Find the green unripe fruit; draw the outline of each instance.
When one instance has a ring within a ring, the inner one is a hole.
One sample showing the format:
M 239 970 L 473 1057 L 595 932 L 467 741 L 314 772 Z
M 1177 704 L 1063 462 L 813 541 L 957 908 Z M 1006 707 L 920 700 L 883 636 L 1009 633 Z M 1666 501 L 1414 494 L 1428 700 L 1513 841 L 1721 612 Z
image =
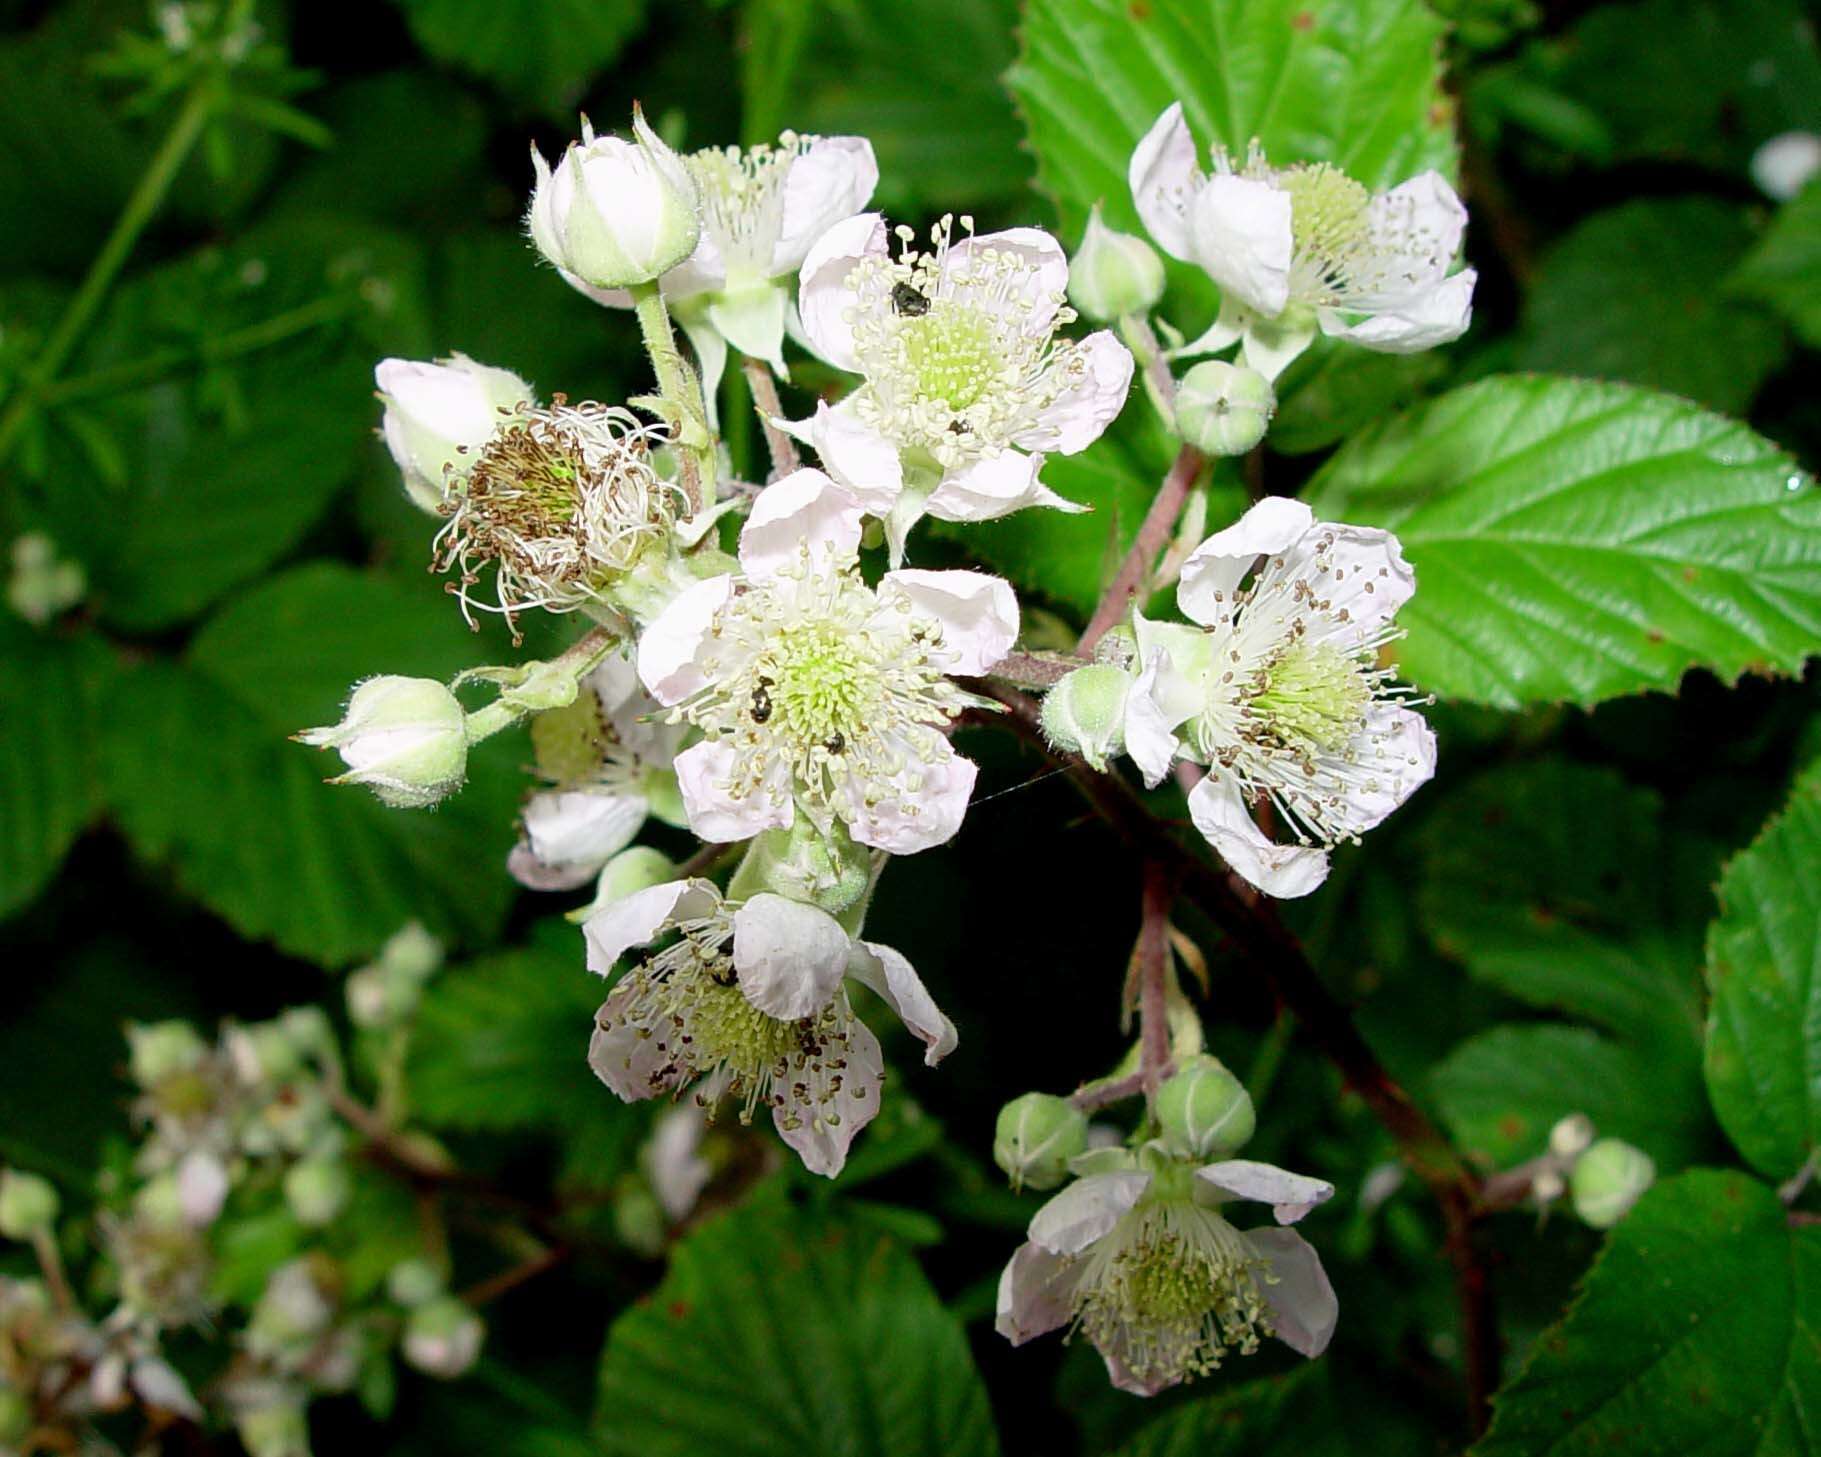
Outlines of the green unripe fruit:
M 1043 1191 L 1061 1185 L 1069 1175 L 1069 1162 L 1087 1148 L 1087 1120 L 1085 1114 L 1065 1098 L 1034 1092 L 1019 1097 L 1003 1107 L 997 1119 L 993 1152 L 996 1164 L 1006 1175 L 1015 1191 L 1027 1186 Z
M 59 1211 L 59 1197 L 54 1187 L 40 1176 L 12 1169 L 0 1170 L 0 1235 L 16 1240 L 26 1240 L 51 1229 Z
M 1591 1228 L 1606 1230 L 1622 1219 L 1655 1179 L 1655 1163 L 1646 1153 L 1620 1140 L 1608 1137 L 1595 1142 L 1576 1162 L 1569 1179 L 1570 1196 L 1576 1213 Z
M 1155 251 L 1141 238 L 1105 227 L 1098 206 L 1092 210 L 1082 244 L 1069 265 L 1068 296 L 1084 318 L 1107 323 L 1127 315 L 1146 315 L 1161 299 L 1165 284 L 1164 266 Z
M 387 1277 L 388 1293 L 393 1301 L 405 1307 L 413 1307 L 423 1304 L 444 1292 L 446 1283 L 440 1272 L 430 1261 L 421 1258 L 405 1260 L 392 1268 Z
M 1065 751 L 1077 753 L 1097 770 L 1105 771 L 1108 759 L 1123 750 L 1125 707 L 1133 678 L 1126 670 L 1110 663 L 1094 663 L 1075 670 L 1059 681 L 1044 698 L 1041 711 L 1041 727 L 1052 745 Z
M 1175 400 L 1177 427 L 1184 440 L 1212 456 L 1236 456 L 1250 451 L 1264 438 L 1277 403 L 1270 383 L 1258 371 L 1220 361 L 1206 361 L 1191 368 L 1178 384 Z
M 1242 1084 L 1215 1057 L 1197 1056 L 1163 1083 L 1156 1098 L 1156 1110 L 1164 1140 L 1175 1152 L 1195 1158 L 1224 1158 L 1238 1151 L 1254 1134 L 1256 1123 L 1254 1104 Z

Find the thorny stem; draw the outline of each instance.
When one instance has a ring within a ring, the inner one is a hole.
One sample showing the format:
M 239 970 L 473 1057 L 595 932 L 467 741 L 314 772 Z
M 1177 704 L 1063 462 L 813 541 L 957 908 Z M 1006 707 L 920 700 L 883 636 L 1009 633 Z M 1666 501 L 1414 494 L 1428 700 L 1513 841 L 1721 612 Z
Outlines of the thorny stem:
M 1445 1248 L 1456 1271 L 1467 1379 L 1469 1419 L 1475 1434 L 1485 1429 L 1498 1379 L 1499 1340 L 1487 1270 L 1474 1244 L 1474 1225 L 1480 1216 L 1478 1179 L 1444 1135 L 1384 1068 L 1345 1008 L 1325 986 L 1297 939 L 1283 927 L 1267 902 L 1243 898 L 1225 874 L 1183 846 L 1121 777 L 1096 772 L 1076 756 L 1056 752 L 1043 740 L 1036 703 L 1026 695 L 984 679 L 974 681 L 978 692 L 1003 704 L 1009 712 L 984 721 L 1006 723 L 1062 768 L 1092 808 L 1134 849 L 1169 872 L 1184 893 L 1271 981 L 1279 998 L 1398 1145 L 1406 1164 L 1427 1184 L 1441 1211 L 1446 1232 Z
M 782 407 L 770 368 L 762 361 L 746 357 L 742 362 L 742 370 L 751 392 L 754 410 L 761 423 L 771 462 L 771 470 L 767 484 L 798 469 L 801 461 L 795 442 L 774 423 L 782 415 Z
M 650 281 L 630 288 L 644 344 L 653 366 L 661 396 L 672 418 L 668 421 L 677 432 L 676 439 L 682 470 L 682 484 L 692 516 L 714 502 L 715 450 L 706 423 L 706 411 L 700 390 L 679 351 L 659 285 Z
M 219 79 L 210 76 L 198 82 L 185 99 L 168 133 L 146 168 L 77 291 L 0 416 L 0 460 L 4 459 L 48 388 L 95 315 L 146 226 L 156 214 L 216 106 L 221 93 Z
M 1180 450 L 1151 505 L 1131 547 L 1101 598 L 1076 650 L 1085 656 L 1091 653 L 1102 637 L 1122 621 L 1150 578 L 1152 566 L 1168 542 L 1172 531 L 1206 459 L 1195 447 L 1184 444 Z

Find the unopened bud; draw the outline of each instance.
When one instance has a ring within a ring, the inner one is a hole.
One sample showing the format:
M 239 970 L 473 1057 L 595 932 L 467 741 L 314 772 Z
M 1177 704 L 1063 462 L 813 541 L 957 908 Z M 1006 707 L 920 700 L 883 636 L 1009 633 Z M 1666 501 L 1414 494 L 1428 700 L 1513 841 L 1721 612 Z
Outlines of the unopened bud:
M 427 513 L 440 514 L 451 481 L 464 473 L 504 418 L 535 398 L 528 384 L 510 371 L 487 366 L 458 353 L 436 363 L 387 358 L 375 368 L 375 378 L 384 407 L 382 433 L 412 502 Z
M 413 977 L 400 975 L 382 963 L 365 967 L 349 975 L 345 988 L 346 1001 L 350 1018 L 356 1025 L 370 1029 L 382 1029 L 396 1026 L 410 1018 L 422 1000 L 423 982 Z
M 1148 313 L 1161 299 L 1165 284 L 1164 268 L 1159 257 L 1144 239 L 1105 227 L 1098 205 L 1091 212 L 1083 240 L 1068 268 L 1068 297 L 1085 318 L 1105 323 L 1128 315 Z
M 1098 771 L 1107 769 L 1107 760 L 1123 750 L 1125 709 L 1132 678 L 1126 670 L 1111 663 L 1094 663 L 1072 671 L 1045 694 L 1041 711 L 1041 727 L 1051 744 L 1061 750 L 1077 753 Z
M 1574 1113 L 1563 1118 L 1554 1125 L 1549 1135 L 1549 1152 L 1558 1159 L 1573 1160 L 1586 1150 L 1592 1143 L 1596 1135 L 1595 1125 L 1584 1113 Z
M 1065 1098 L 1033 1091 L 1005 1104 L 997 1118 L 993 1153 L 996 1164 L 1006 1174 L 1014 1190 L 1028 1186 L 1039 1191 L 1057 1187 L 1068 1177 L 1070 1161 L 1087 1149 L 1087 1116 Z
M 408 1321 L 403 1342 L 403 1352 L 410 1364 L 427 1374 L 444 1379 L 459 1377 L 472 1367 L 479 1354 L 485 1332 L 481 1319 L 471 1308 L 453 1296 L 440 1296 L 413 1309 Z
M 285 1173 L 283 1191 L 291 1212 L 301 1224 L 310 1227 L 322 1227 L 332 1223 L 346 1206 L 352 1191 L 351 1177 L 345 1161 L 337 1156 L 316 1156 L 300 1160 Z
M 1214 1057 L 1205 1055 L 1191 1059 L 1186 1066 L 1164 1081 L 1157 1094 L 1156 1109 L 1165 1142 L 1177 1153 L 1196 1158 L 1221 1158 L 1236 1152 L 1251 1138 L 1256 1126 L 1255 1111 L 1251 1098 L 1239 1080 Z
M 14 1169 L 0 1170 L 0 1234 L 12 1240 L 26 1240 L 51 1229 L 59 1211 L 59 1197 L 54 1187 L 41 1176 Z
M 1800 130 L 1781 133 L 1762 144 L 1753 155 L 1750 165 L 1752 178 L 1766 195 L 1779 202 L 1793 199 L 1821 169 L 1821 134 Z
M 17 538 L 11 547 L 12 571 L 6 586 L 6 599 L 15 612 L 35 625 L 43 625 L 81 600 L 87 585 L 85 572 L 78 562 L 58 558 L 55 545 L 49 537 L 40 532 L 29 532 Z
M 379 960 L 381 965 L 398 974 L 425 981 L 441 966 L 444 952 L 441 942 L 420 923 L 412 920 L 389 938 L 382 949 Z
M 1256 370 L 1220 361 L 1206 361 L 1191 368 L 1178 384 L 1175 400 L 1177 425 L 1183 439 L 1211 456 L 1236 456 L 1250 451 L 1264 438 L 1277 403 L 1270 383 Z
M 417 1258 L 403 1261 L 392 1268 L 387 1277 L 388 1293 L 393 1301 L 408 1308 L 421 1305 L 445 1292 L 446 1282 L 436 1267 L 428 1260 Z
M 1597 1141 L 1579 1157 L 1570 1175 L 1569 1185 L 1574 1211 L 1590 1227 L 1604 1230 L 1618 1223 L 1655 1179 L 1655 1163 L 1646 1153 L 1614 1137 Z
M 696 188 L 682 160 L 654 133 L 635 106 L 632 142 L 609 136 L 597 137 L 584 120 L 582 141 L 569 144 L 553 170 L 533 148 L 536 182 L 527 220 L 534 245 L 572 282 L 600 289 L 617 289 L 650 282 L 687 259 L 695 249 L 700 233 Z
M 280 1399 L 273 1402 L 238 1411 L 235 1417 L 236 1431 L 249 1457 L 310 1457 L 311 1451 L 305 1407 L 300 1400 Z
M 133 1080 L 148 1090 L 177 1075 L 195 1071 L 206 1058 L 208 1050 L 200 1036 L 188 1023 L 172 1020 L 153 1024 L 132 1024 L 127 1028 L 130 1068 Z
M 295 736 L 303 743 L 338 750 L 349 771 L 329 782 L 366 784 L 387 805 L 399 808 L 430 807 L 460 787 L 465 777 L 468 743 L 465 712 L 453 692 L 436 680 L 384 675 L 363 681 L 354 690 L 340 723 L 311 729 Z

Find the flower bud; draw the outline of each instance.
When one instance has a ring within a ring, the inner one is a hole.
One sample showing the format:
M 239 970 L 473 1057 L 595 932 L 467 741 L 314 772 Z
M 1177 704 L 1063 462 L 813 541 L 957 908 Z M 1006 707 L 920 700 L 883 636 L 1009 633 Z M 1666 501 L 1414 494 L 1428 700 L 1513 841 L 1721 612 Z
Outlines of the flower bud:
M 1251 1137 L 1255 1129 L 1255 1112 L 1252 1100 L 1241 1083 L 1215 1057 L 1205 1055 L 1194 1058 L 1161 1085 L 1155 1104 L 1164 1140 L 1176 1153 L 1199 1158 L 1220 1158 L 1236 1153 Z
M 632 142 L 609 136 L 597 137 L 584 119 L 582 141 L 569 144 L 553 171 L 533 147 L 532 155 L 537 177 L 527 220 L 535 246 L 568 278 L 598 288 L 617 289 L 650 282 L 691 256 L 701 234 L 696 187 L 681 159 L 657 137 L 635 105 Z
M 1554 1125 L 1549 1135 L 1549 1152 L 1558 1159 L 1573 1160 L 1586 1150 L 1592 1143 L 1596 1135 L 1595 1126 L 1585 1114 L 1575 1113 L 1563 1118 Z
M 416 1307 L 409 1317 L 403 1341 L 403 1352 L 408 1362 L 422 1372 L 444 1379 L 459 1377 L 472 1367 L 478 1356 L 485 1332 L 481 1318 L 470 1308 L 454 1296 L 441 1296 Z
M 300 742 L 338 750 L 349 771 L 329 782 L 366 784 L 385 804 L 397 808 L 430 807 L 460 787 L 465 777 L 468 744 L 465 711 L 450 689 L 434 680 L 385 675 L 365 680 L 354 689 L 343 719 L 336 725 L 310 729 L 296 736 Z
M 345 1161 L 338 1156 L 313 1156 L 299 1161 L 286 1172 L 283 1182 L 283 1192 L 291 1212 L 300 1223 L 308 1227 L 324 1227 L 334 1221 L 346 1205 L 351 1193 L 351 1179 Z
M 423 1304 L 444 1293 L 446 1282 L 436 1267 L 427 1259 L 415 1258 L 403 1261 L 392 1268 L 387 1277 L 388 1294 L 395 1303 L 410 1308 Z
M 1603 1230 L 1614 1226 L 1650 1186 L 1656 1176 L 1654 1162 L 1646 1153 L 1616 1138 L 1604 1138 L 1593 1144 L 1576 1162 L 1570 1176 L 1570 1194 L 1576 1214 L 1590 1227 Z
M 1264 438 L 1276 406 L 1275 394 L 1265 376 L 1252 369 L 1220 361 L 1206 361 L 1191 368 L 1178 384 L 1175 402 L 1177 425 L 1183 439 L 1211 456 L 1232 456 L 1247 453 Z
M 207 1056 L 207 1046 L 189 1024 L 177 1019 L 153 1024 L 132 1024 L 127 1030 L 131 1076 L 142 1088 L 151 1088 L 177 1075 L 194 1071 Z
M 1163 266 L 1155 251 L 1142 238 L 1108 229 L 1101 220 L 1100 207 L 1093 207 L 1082 243 L 1068 267 L 1068 296 L 1085 318 L 1103 323 L 1128 315 L 1148 313 L 1162 297 L 1165 281 Z
M 1767 196 L 1779 202 L 1794 198 L 1821 169 L 1821 134 L 1800 130 L 1781 133 L 1762 144 L 1755 152 L 1750 163 L 1750 171 L 1754 181 Z
M 380 954 L 380 964 L 393 973 L 420 981 L 427 980 L 443 963 L 443 948 L 441 942 L 420 923 L 412 920 L 387 940 Z
M 398 976 L 383 965 L 377 964 L 365 967 L 349 975 L 345 985 L 345 996 L 350 1020 L 360 1028 L 383 1029 L 399 1025 L 414 1013 L 422 998 L 422 984 L 415 979 Z
M 238 1411 L 235 1417 L 236 1431 L 249 1457 L 311 1457 L 305 1406 L 300 1400 L 280 1399 Z
M 51 1229 L 59 1211 L 59 1197 L 54 1187 L 40 1176 L 13 1169 L 0 1170 L 0 1234 L 12 1240 L 26 1240 Z
M 42 532 L 27 532 L 14 541 L 11 554 L 12 570 L 6 589 L 6 600 L 15 612 L 36 626 L 41 626 L 79 602 L 86 591 L 87 579 L 82 565 L 72 560 L 59 559 L 54 542 Z
M 1041 711 L 1041 726 L 1050 743 L 1059 749 L 1080 754 L 1095 769 L 1105 771 L 1108 759 L 1123 750 L 1125 706 L 1132 678 L 1125 670 L 1110 663 L 1095 663 L 1072 671 L 1045 694 Z
M 1005 1104 L 997 1118 L 993 1153 L 996 1164 L 1005 1173 L 1015 1191 L 1027 1186 L 1037 1190 L 1054 1189 L 1068 1178 L 1070 1160 L 1086 1150 L 1088 1131 L 1086 1115 L 1065 1098 L 1033 1091 Z
M 459 353 L 441 361 L 427 362 L 388 358 L 376 365 L 375 378 L 384 407 L 382 433 L 412 502 L 428 513 L 439 515 L 451 477 L 462 473 L 503 419 L 535 398 L 527 383 L 511 371 L 487 366 Z

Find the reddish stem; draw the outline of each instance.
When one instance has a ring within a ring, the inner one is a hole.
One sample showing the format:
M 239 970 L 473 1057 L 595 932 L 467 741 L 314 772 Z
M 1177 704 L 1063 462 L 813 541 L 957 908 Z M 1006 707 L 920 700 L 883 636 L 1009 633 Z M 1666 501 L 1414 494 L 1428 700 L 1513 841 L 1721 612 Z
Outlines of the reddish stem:
M 1132 546 L 1100 600 L 1076 650 L 1089 656 L 1102 637 L 1122 620 L 1145 587 L 1156 560 L 1166 546 L 1206 458 L 1192 446 L 1183 445 L 1145 516 Z
M 1138 948 L 1140 1031 L 1140 1069 L 1142 1085 L 1147 1098 L 1153 1098 L 1167 1073 L 1170 1054 L 1167 1003 L 1168 930 L 1173 888 L 1168 872 L 1157 861 L 1147 861 L 1144 867 L 1141 928 Z

